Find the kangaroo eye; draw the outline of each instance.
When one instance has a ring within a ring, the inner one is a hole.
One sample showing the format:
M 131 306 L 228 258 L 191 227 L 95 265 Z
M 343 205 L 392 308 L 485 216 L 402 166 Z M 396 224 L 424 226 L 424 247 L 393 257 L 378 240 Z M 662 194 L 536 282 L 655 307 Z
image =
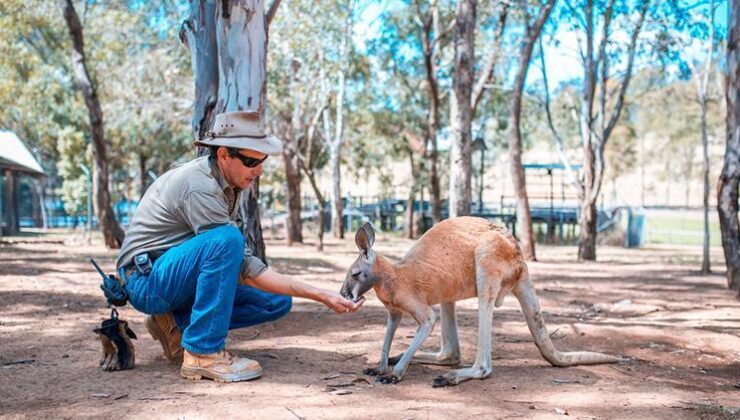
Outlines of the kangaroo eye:
M 357 271 L 359 272 L 352 273 L 351 276 L 352 278 L 357 279 L 361 273 L 361 272 Z

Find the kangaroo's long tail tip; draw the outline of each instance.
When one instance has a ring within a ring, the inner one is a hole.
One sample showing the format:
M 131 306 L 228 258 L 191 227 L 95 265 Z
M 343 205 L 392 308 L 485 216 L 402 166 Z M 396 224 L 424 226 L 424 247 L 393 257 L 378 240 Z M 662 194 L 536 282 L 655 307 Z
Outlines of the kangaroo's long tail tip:
M 543 352 L 543 356 L 554 366 L 563 367 L 581 365 L 611 364 L 618 363 L 626 363 L 630 361 L 630 359 L 619 356 L 615 356 L 602 353 L 586 351 L 562 352 L 556 351 L 552 353 Z

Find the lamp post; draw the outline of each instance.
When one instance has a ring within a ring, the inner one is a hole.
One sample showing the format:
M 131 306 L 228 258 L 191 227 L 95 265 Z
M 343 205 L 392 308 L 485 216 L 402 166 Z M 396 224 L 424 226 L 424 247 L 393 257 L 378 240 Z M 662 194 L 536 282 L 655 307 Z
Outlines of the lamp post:
M 485 150 L 488 150 L 484 140 L 482 136 L 479 136 L 472 142 L 471 147 L 473 151 L 480 151 L 480 158 L 479 181 L 479 192 L 478 196 L 479 204 L 479 214 L 483 214 L 483 202 L 482 198 L 483 192 L 483 183 L 484 171 L 485 167 L 484 164 L 484 160 Z

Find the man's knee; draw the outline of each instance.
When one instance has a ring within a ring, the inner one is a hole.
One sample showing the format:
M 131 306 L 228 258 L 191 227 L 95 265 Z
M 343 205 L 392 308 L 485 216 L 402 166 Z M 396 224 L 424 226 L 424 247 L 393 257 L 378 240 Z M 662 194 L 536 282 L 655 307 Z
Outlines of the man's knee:
M 287 314 L 291 310 L 292 306 L 292 297 L 284 295 L 278 295 L 274 297 L 272 315 L 270 320 L 276 320 L 282 317 Z
M 223 225 L 208 232 L 213 236 L 213 242 L 218 245 L 225 252 L 232 253 L 239 256 L 243 256 L 245 244 L 243 235 L 240 230 L 236 227 L 232 225 Z

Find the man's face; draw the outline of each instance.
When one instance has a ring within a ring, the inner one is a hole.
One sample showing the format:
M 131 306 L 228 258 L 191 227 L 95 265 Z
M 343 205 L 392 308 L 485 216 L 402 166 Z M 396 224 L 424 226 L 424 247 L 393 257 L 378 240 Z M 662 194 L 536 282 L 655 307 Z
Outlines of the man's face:
M 265 159 L 267 155 L 257 151 L 246 149 L 239 150 L 239 156 L 230 156 L 226 148 L 222 147 L 218 151 L 218 162 L 226 181 L 231 185 L 239 188 L 243 190 L 251 186 L 254 181 L 262 174 L 262 165 L 261 161 L 257 166 L 252 167 L 248 167 L 247 164 L 254 164 L 261 160 Z

